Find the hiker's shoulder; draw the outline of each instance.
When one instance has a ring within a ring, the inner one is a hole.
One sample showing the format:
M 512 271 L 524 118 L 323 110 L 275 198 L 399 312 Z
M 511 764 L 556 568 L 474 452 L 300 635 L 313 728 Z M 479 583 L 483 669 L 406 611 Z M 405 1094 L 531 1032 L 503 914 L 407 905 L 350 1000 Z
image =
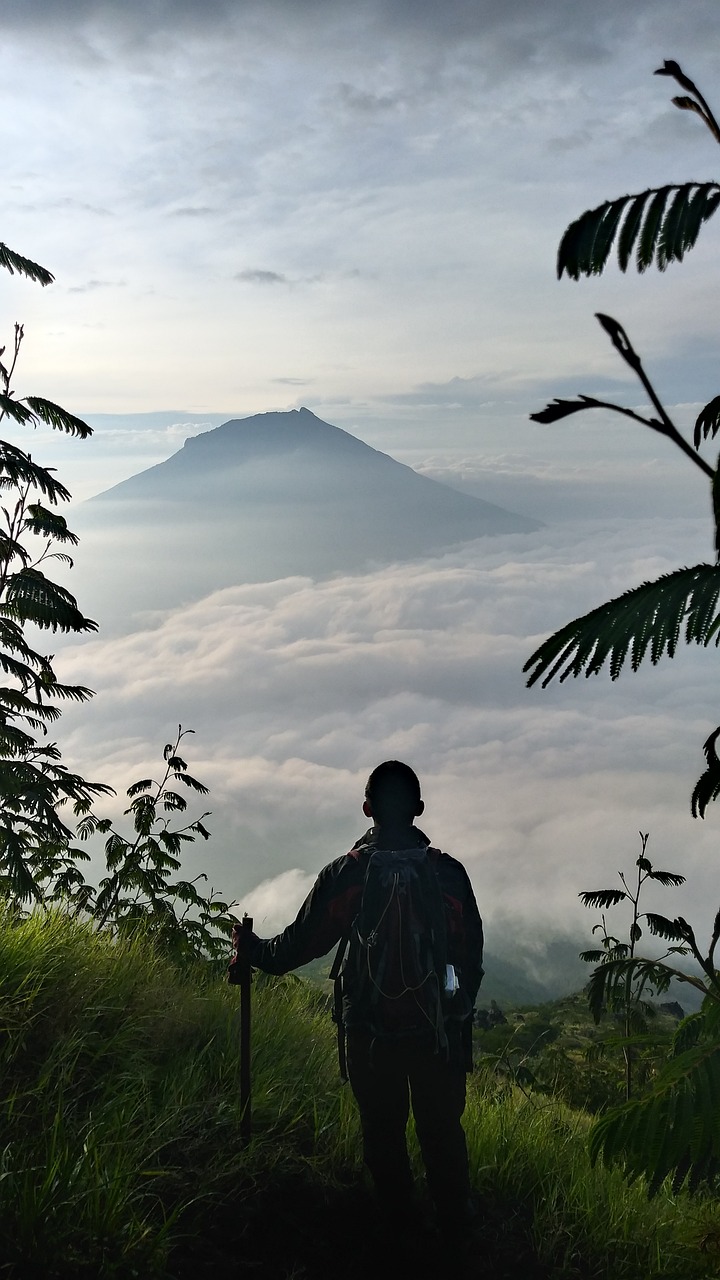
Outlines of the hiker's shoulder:
M 464 882 L 469 880 L 467 871 L 463 863 L 453 855 L 431 845 L 428 849 L 428 854 L 435 863 L 437 871 L 441 878 L 448 877 Z
M 365 837 L 361 837 L 350 850 L 340 855 L 327 864 L 320 872 L 318 880 L 329 884 L 338 881 L 352 880 L 357 877 L 361 878 L 364 874 L 369 856 L 372 851 L 372 846 Z

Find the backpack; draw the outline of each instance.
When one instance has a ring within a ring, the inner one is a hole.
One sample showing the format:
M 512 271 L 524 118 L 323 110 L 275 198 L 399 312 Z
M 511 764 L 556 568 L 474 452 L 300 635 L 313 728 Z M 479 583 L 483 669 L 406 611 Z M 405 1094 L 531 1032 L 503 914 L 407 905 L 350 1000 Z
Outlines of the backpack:
M 365 1026 L 375 1039 L 394 1040 L 433 1034 L 437 1051 L 448 1052 L 445 1028 L 447 965 L 447 934 L 444 898 L 434 863 L 438 854 L 423 847 L 398 850 L 377 850 L 369 854 L 359 910 L 347 936 L 341 941 L 330 975 L 335 982 L 334 1020 L 337 1024 L 341 1076 L 346 1079 L 342 997 L 346 988 L 352 992 L 352 1024 Z M 348 959 L 343 966 L 343 957 L 349 942 Z

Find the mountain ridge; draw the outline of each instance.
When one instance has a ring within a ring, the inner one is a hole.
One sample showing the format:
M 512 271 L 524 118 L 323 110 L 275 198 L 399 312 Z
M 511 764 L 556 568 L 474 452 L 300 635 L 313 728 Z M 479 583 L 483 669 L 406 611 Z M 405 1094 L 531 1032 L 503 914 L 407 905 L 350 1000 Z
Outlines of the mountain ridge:
M 84 539 L 84 562 L 90 541 L 95 551 L 93 616 L 119 621 L 122 613 L 175 608 L 224 587 L 296 576 L 320 579 L 338 573 L 364 572 L 384 564 L 423 559 L 482 536 L 535 531 L 540 523 L 426 477 L 304 409 L 234 419 L 189 439 L 172 457 L 125 480 L 79 506 L 74 524 Z

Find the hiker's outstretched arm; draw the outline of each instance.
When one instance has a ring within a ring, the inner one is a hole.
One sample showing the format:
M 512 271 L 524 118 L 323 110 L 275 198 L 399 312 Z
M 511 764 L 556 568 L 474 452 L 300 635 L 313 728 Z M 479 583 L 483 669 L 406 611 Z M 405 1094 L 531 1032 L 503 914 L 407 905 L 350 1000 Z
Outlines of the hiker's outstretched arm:
M 345 855 L 323 869 L 293 923 L 272 939 L 255 939 L 252 952 L 252 965 L 268 973 L 281 974 L 292 970 L 328 953 L 346 932 L 357 910 L 362 886 L 362 876 L 358 874 L 357 863 Z

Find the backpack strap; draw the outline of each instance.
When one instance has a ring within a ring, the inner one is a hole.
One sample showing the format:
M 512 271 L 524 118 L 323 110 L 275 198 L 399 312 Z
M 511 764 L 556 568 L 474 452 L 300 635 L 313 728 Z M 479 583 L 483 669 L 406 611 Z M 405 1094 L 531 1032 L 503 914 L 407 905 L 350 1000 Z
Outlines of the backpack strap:
M 349 941 L 349 934 L 346 934 L 340 941 L 328 978 L 333 982 L 333 999 L 332 1018 L 336 1025 L 339 1068 L 341 1080 L 344 1084 L 348 1080 L 346 1050 L 346 1038 L 342 1006 L 342 971 L 345 954 Z

